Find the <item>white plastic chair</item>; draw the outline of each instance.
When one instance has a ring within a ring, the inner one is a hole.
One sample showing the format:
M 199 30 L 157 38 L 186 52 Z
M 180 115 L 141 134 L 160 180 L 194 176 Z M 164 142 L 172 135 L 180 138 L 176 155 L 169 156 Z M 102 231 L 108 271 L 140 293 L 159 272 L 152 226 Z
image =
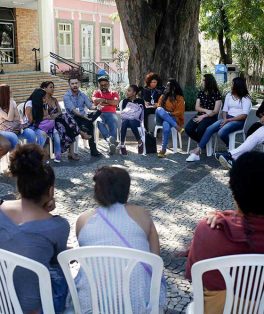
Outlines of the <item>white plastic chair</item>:
M 192 281 L 194 300 L 188 307 L 186 313 L 189 314 L 204 314 L 204 301 L 202 277 L 205 272 L 217 270 L 221 273 L 225 281 L 226 287 L 226 297 L 224 310 L 223 314 L 237 313 L 242 314 L 257 314 L 264 313 L 264 293 L 263 289 L 264 285 L 264 254 L 250 254 L 246 255 L 236 255 L 220 257 L 205 260 L 195 263 L 192 267 Z
M 178 145 L 178 138 L 179 140 L 179 146 L 181 150 L 182 148 L 182 138 L 180 133 L 173 127 L 174 128 L 171 128 L 172 139 L 173 147 L 173 152 L 176 153 L 177 153 Z M 157 132 L 159 129 L 163 129 L 163 126 L 161 125 L 156 125 L 154 131 L 154 137 L 157 137 Z
M 0 249 L 0 312 L 4 314 L 23 314 L 15 289 L 14 285 L 13 276 L 14 271 L 17 266 L 29 270 L 33 272 L 38 276 L 40 293 L 42 307 L 44 314 L 55 314 L 53 303 L 50 275 L 48 269 L 43 265 L 35 261 L 25 257 L 15 254 L 11 252 Z
M 139 128 L 138 126 L 138 129 L 141 139 L 143 143 L 143 155 L 146 155 L 146 147 L 145 130 L 144 121 L 141 121 L 140 126 Z M 123 101 L 122 99 L 119 103 L 120 114 L 122 112 L 123 108 Z M 120 137 L 121 139 L 121 134 Z
M 159 300 L 161 280 L 163 266 L 163 262 L 161 258 L 154 254 L 138 250 L 127 248 L 111 246 L 98 246 L 96 247 L 85 247 L 68 250 L 63 252 L 58 255 L 58 260 L 61 266 L 67 281 L 72 298 L 75 314 L 81 313 L 78 295 L 72 275 L 69 267 L 71 261 L 77 261 L 80 265 L 85 273 L 91 289 L 92 311 L 93 314 L 105 313 L 106 314 L 132 314 L 129 288 L 131 275 L 135 266 L 139 263 L 149 264 L 152 269 L 152 273 L 150 289 L 150 302 L 149 306 L 151 309 L 150 314 L 159 314 Z

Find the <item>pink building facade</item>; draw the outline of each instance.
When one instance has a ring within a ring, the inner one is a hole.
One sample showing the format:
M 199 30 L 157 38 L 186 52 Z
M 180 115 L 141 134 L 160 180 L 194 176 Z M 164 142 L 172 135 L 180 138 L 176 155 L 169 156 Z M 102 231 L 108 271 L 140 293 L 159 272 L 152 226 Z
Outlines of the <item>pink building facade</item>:
M 97 63 L 105 62 L 114 67 L 113 58 L 113 50 L 115 49 L 123 51 L 128 49 L 126 43 L 120 21 L 112 18 L 117 12 L 115 1 L 107 0 L 54 0 L 53 4 L 54 10 L 54 45 L 53 50 L 57 55 L 75 62 L 89 62 L 93 61 Z

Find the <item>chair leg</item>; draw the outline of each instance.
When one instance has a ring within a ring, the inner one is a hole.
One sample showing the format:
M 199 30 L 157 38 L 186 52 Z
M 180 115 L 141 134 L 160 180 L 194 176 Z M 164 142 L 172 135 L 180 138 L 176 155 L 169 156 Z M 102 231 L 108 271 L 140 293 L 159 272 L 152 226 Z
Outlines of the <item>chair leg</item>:
M 53 143 L 51 138 L 49 136 L 49 145 L 50 159 L 53 159 L 54 155 L 53 157 L 54 154 L 53 149 Z
M 141 137 L 141 139 L 143 143 L 143 155 L 146 155 L 146 150 L 145 137 L 145 133 L 143 128 L 141 127 L 139 127 L 138 130 Z
M 179 146 L 182 151 L 182 135 L 178 132 L 177 131 L 178 136 Z
M 187 148 L 187 152 L 189 155 L 190 149 L 191 139 L 189 136 L 188 141 Z
M 173 152 L 176 153 L 177 153 L 177 133 L 178 133 L 175 128 L 171 128 L 172 137 L 173 147 Z
M 212 136 L 206 146 L 206 153 L 208 157 L 212 156 L 213 154 L 213 138 Z
M 154 134 L 155 139 L 157 136 L 157 132 L 159 128 L 156 126 L 155 125 Z
M 235 141 L 236 137 L 235 134 L 231 133 L 230 135 L 229 133 L 229 151 L 233 150 L 234 148 L 235 150 Z
M 79 144 L 78 146 L 79 142 L 79 137 L 78 135 L 75 139 L 74 146 L 74 153 L 77 154 L 78 154 L 79 150 Z

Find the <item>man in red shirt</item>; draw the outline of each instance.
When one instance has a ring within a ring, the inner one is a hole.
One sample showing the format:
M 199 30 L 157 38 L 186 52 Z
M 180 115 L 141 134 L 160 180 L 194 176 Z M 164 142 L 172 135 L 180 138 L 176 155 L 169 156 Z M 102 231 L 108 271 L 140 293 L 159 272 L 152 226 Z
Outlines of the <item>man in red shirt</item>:
M 103 76 L 98 79 L 99 86 L 99 90 L 94 91 L 92 98 L 93 102 L 94 102 L 95 106 L 99 105 L 103 107 L 101 110 L 102 113 L 98 122 L 98 127 L 104 139 L 108 142 L 110 154 L 114 154 L 116 150 L 116 140 L 118 124 L 118 118 L 116 112 L 116 108 L 118 104 L 119 100 L 119 96 L 117 92 L 109 90 L 109 79 L 107 76 Z

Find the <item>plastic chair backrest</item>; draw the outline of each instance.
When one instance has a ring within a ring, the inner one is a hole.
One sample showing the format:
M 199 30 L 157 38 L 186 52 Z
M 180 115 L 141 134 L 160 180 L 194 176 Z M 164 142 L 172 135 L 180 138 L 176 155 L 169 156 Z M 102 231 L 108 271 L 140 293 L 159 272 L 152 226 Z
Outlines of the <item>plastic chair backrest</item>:
M 243 129 L 245 133 L 247 132 L 251 125 L 259 120 L 259 119 L 256 115 L 256 111 L 255 109 L 251 107 L 251 108 L 247 117 L 245 121 L 244 127 Z
M 53 303 L 50 275 L 48 269 L 43 265 L 35 261 L 30 259 L 5 250 L 0 249 L 0 313 L 7 314 L 23 314 L 15 289 L 14 285 L 13 274 L 17 266 L 27 269 L 33 272 L 38 276 L 40 293 L 41 298 L 42 308 L 44 314 L 55 314 Z
M 194 309 L 193 313 L 198 314 L 204 314 L 204 301 L 202 277 L 204 273 L 214 270 L 218 270 L 222 275 L 225 281 L 226 287 L 226 297 L 224 310 L 223 314 L 229 314 L 233 313 L 238 314 L 253 314 L 264 313 L 264 255 L 256 254 L 249 254 L 245 255 L 236 255 L 220 257 L 205 260 L 195 263 L 192 267 L 192 282 L 194 298 Z
M 119 103 L 119 107 L 121 113 L 123 109 L 123 100 L 122 99 Z
M 71 261 L 77 261 L 84 272 L 85 273 L 91 289 L 92 311 L 93 314 L 105 313 L 110 314 L 118 313 L 121 314 L 132 314 L 130 295 L 130 278 L 134 268 L 141 262 L 150 265 L 152 269 L 152 274 L 150 290 L 150 306 L 152 314 L 159 314 L 159 304 L 160 286 L 163 267 L 163 262 L 161 258 L 154 254 L 138 250 L 127 248 L 111 246 L 95 246 L 91 247 L 85 247 L 68 250 L 63 252 L 58 255 L 58 260 L 61 266 L 69 286 L 74 308 L 74 313 L 81 313 L 80 304 L 74 280 L 69 267 Z

